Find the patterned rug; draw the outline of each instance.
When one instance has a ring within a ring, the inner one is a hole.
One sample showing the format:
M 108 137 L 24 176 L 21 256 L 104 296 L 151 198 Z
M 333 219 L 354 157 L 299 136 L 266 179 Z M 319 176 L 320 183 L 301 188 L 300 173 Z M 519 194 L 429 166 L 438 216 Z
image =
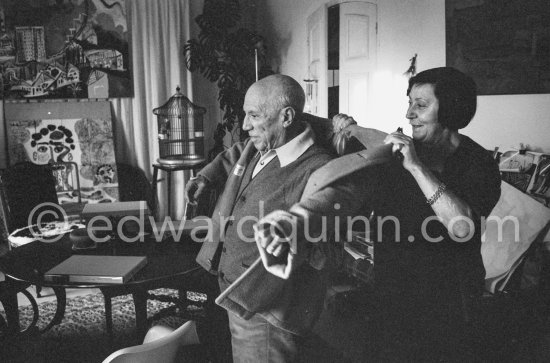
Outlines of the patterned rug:
M 101 362 L 111 353 L 121 348 L 141 343 L 135 337 L 135 314 L 133 302 L 131 295 L 120 296 L 112 298 L 112 310 L 114 339 L 110 344 L 105 327 L 105 320 L 104 299 L 101 293 L 83 296 L 68 298 L 65 315 L 63 321 L 44 334 L 33 334 L 15 339 L 0 342 L 0 362 L 31 362 L 35 363 L 48 362 L 94 363 Z M 44 327 L 55 314 L 56 301 L 39 304 L 40 318 L 38 322 L 38 328 Z M 167 325 L 176 328 L 186 321 L 180 314 L 161 318 L 150 323 Z M 171 303 L 149 300 L 147 304 L 148 318 L 163 309 L 169 307 Z M 20 307 L 20 320 L 22 328 L 27 326 L 32 319 L 32 307 Z M 152 293 L 176 296 L 176 290 L 158 289 Z M 200 315 L 200 306 L 191 306 L 191 313 Z M 201 357 L 195 356 L 187 360 L 195 362 L 201 361 Z M 199 295 L 192 295 L 187 298 L 199 300 L 203 297 Z M 197 355 L 202 355 L 194 349 L 190 354 Z

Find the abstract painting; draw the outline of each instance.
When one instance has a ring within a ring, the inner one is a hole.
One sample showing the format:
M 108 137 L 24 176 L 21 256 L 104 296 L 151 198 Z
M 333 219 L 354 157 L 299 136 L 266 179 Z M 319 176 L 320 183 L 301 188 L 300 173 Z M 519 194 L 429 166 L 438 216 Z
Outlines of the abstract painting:
M 126 19 L 125 1 L 121 0 L 0 0 L 0 70 L 2 74 L 2 82 L 0 91 L 5 99 L 74 98 L 112 98 L 133 96 L 133 86 L 129 48 L 130 33 Z
M 479 95 L 521 94 L 550 93 L 550 1 L 546 0 L 446 0 L 446 64 L 467 73 L 476 80 Z
M 31 118 L 23 117 L 19 120 L 7 119 L 8 149 L 10 164 L 27 161 L 42 165 L 50 165 L 56 180 L 58 199 L 61 204 L 74 202 L 95 203 L 113 202 L 119 200 L 118 181 L 111 119 L 101 112 L 84 117 L 69 117 L 36 119 L 35 115 Z M 7 104 L 7 111 L 11 113 L 10 106 L 22 106 Z

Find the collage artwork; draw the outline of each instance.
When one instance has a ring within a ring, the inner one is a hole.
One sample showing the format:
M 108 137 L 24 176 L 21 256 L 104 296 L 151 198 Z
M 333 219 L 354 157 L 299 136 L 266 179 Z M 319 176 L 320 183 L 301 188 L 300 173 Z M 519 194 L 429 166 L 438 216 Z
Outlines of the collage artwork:
M 0 5 L 0 71 L 2 75 L 1 93 L 4 98 L 8 99 L 97 98 L 133 97 L 133 87 L 129 49 L 130 32 L 126 20 L 125 2 L 114 0 L 63 0 L 59 1 L 15 0 L 1 0 Z
M 0 96 L 5 104 L 5 130 L 8 141 L 8 165 L 15 165 L 21 161 L 50 166 L 55 178 L 59 203 L 101 203 L 117 201 L 119 197 L 118 182 L 110 107 L 107 99 L 133 96 L 132 64 L 129 49 L 131 32 L 128 25 L 126 3 L 120 0 L 0 0 Z
M 70 203 L 100 203 L 113 202 L 119 200 L 118 181 L 111 119 L 108 115 L 109 109 L 109 101 L 101 102 L 84 102 L 90 111 L 85 112 L 87 117 L 66 117 L 37 119 L 36 115 L 31 114 L 18 120 L 7 120 L 8 148 L 9 159 L 11 165 L 21 162 L 29 161 L 37 164 L 50 166 L 55 177 L 59 204 Z M 7 104 L 7 111 L 11 112 L 11 107 L 21 107 L 21 104 Z M 71 114 L 75 111 L 70 109 L 63 114 Z M 57 105 L 63 111 L 64 103 Z M 28 104 L 28 109 L 32 105 L 38 107 L 39 104 Z M 23 113 L 19 110 L 12 113 Z

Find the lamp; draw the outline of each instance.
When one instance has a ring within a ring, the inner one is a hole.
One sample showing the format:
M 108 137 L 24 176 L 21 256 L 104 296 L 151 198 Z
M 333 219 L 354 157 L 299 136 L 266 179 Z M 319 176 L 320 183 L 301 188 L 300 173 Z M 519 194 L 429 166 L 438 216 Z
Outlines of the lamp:
M 159 148 L 159 153 L 160 157 L 156 160 L 161 164 L 170 165 L 182 165 L 190 162 L 197 163 L 205 160 L 204 151 L 204 139 L 203 116 L 206 112 L 205 108 L 195 105 L 186 97 L 180 91 L 180 87 L 178 86 L 174 95 L 163 105 L 153 110 L 153 112 L 157 117 Z

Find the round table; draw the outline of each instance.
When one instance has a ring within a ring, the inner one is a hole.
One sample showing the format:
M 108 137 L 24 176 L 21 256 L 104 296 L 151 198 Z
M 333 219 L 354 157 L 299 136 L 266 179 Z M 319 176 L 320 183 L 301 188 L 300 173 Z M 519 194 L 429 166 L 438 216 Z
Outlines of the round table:
M 147 314 L 146 305 L 149 290 L 166 287 L 171 288 L 184 289 L 188 275 L 201 268 L 195 261 L 195 257 L 201 244 L 185 238 L 179 242 L 170 241 L 160 242 L 150 241 L 129 243 L 120 241 L 111 241 L 99 244 L 95 249 L 74 251 L 69 236 L 65 235 L 59 241 L 51 243 L 35 241 L 12 250 L 0 258 L 0 269 L 7 277 L 6 282 L 23 283 L 53 288 L 57 298 L 57 309 L 53 319 L 42 331 L 43 332 L 60 323 L 64 315 L 66 298 L 65 288 L 99 288 L 105 296 L 106 322 L 108 334 L 112 337 L 111 297 L 132 293 L 136 312 L 136 327 L 138 337 L 143 337 L 147 326 Z M 123 284 L 56 282 L 44 281 L 43 274 L 73 254 L 147 256 L 147 264 L 129 281 Z M 9 331 L 19 331 L 17 293 L 13 291 L 3 302 L 8 320 Z

